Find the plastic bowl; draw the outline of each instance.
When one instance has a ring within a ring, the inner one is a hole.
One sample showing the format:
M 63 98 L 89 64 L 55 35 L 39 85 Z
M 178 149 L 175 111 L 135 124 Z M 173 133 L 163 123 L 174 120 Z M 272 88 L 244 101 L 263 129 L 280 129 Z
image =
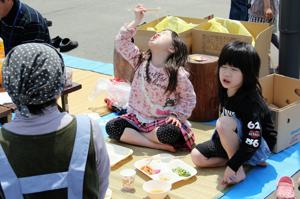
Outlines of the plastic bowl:
M 162 199 L 166 197 L 168 193 L 171 189 L 172 185 L 170 183 L 163 181 L 151 180 L 149 181 L 148 181 L 143 184 L 143 188 L 146 193 L 147 191 L 147 196 L 152 199 Z

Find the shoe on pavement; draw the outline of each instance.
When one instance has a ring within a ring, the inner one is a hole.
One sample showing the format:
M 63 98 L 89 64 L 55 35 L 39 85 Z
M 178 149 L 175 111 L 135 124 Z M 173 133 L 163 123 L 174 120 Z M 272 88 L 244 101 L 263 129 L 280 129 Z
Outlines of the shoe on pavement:
M 60 52 L 67 52 L 77 47 L 78 47 L 78 43 L 77 41 L 73 41 L 68 38 L 63 38 L 65 39 L 62 39 L 59 46 L 60 50 Z

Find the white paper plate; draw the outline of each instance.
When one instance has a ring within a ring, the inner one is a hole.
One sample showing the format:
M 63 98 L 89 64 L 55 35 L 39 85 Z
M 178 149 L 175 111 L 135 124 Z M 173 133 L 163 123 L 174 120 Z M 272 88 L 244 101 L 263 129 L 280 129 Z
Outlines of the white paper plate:
M 106 143 L 106 146 L 110 160 L 110 166 L 112 167 L 121 161 L 125 159 L 131 155 L 132 155 L 133 151 L 132 149 L 125 147 L 110 143 Z
M 166 181 L 172 184 L 179 181 L 186 180 L 192 177 L 197 173 L 196 169 L 179 159 L 176 159 L 176 156 L 164 153 L 165 154 L 159 154 L 151 157 L 136 161 L 134 164 L 134 167 L 152 179 L 157 180 L 161 180 Z M 183 169 L 189 173 L 190 175 L 186 177 L 182 176 L 180 176 L 175 172 L 172 170 L 178 167 L 179 167 Z M 142 168 L 146 165 L 150 167 L 153 172 L 154 173 L 149 173 Z
M 104 199 L 111 199 L 112 197 L 112 191 L 109 187 L 106 192 L 105 197 Z

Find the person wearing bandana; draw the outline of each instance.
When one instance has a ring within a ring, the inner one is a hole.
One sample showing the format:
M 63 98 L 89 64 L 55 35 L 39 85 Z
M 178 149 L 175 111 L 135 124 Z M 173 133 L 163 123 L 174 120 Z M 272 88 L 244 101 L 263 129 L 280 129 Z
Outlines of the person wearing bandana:
M 17 108 L 14 120 L 3 125 L 0 131 L 0 198 L 23 198 L 32 199 L 41 198 L 45 199 L 62 198 L 93 198 L 103 198 L 107 189 L 110 166 L 107 152 L 104 141 L 97 123 L 86 116 L 73 116 L 68 113 L 59 111 L 56 102 L 64 87 L 65 81 L 65 69 L 63 59 L 57 50 L 49 45 L 33 43 L 19 45 L 11 50 L 5 58 L 3 66 L 3 85 Z

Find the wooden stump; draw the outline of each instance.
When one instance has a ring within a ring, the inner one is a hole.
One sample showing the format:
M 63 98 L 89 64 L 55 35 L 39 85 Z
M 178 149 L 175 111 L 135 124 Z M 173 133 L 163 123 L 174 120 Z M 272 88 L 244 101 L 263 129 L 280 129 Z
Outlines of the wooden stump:
M 218 118 L 219 110 L 218 90 L 217 83 L 217 65 L 218 57 L 214 56 L 205 55 L 199 54 L 189 55 L 188 63 L 190 75 L 190 79 L 194 87 L 197 99 L 196 107 L 195 107 L 189 120 L 194 121 L 210 121 Z

